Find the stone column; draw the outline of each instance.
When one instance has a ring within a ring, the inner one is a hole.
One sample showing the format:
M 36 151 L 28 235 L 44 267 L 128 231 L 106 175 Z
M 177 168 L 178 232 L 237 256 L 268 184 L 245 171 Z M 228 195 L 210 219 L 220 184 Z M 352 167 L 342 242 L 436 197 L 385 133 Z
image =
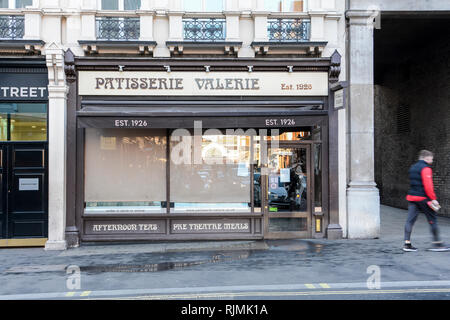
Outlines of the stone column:
M 379 193 L 374 180 L 374 107 L 373 84 L 373 23 L 374 11 L 347 11 L 347 17 L 349 21 L 349 86 L 348 139 L 349 147 L 349 181 L 347 192 L 348 225 L 347 226 L 348 238 L 375 238 L 380 236 L 380 208 Z
M 66 216 L 66 113 L 68 88 L 65 83 L 64 64 L 64 50 L 52 42 L 45 50 L 49 78 L 48 93 L 49 98 L 48 111 L 49 115 L 48 120 L 49 161 L 48 174 L 49 187 L 48 194 L 49 199 L 48 208 L 48 240 L 45 246 L 45 250 L 65 250 L 67 246 L 65 238 Z

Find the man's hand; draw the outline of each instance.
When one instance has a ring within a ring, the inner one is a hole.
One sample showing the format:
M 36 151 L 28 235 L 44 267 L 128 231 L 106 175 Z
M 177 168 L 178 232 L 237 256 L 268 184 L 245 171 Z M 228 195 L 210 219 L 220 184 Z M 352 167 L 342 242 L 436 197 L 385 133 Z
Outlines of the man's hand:
M 432 200 L 432 204 L 435 206 L 439 206 L 438 207 L 440 206 L 438 201 L 436 200 Z

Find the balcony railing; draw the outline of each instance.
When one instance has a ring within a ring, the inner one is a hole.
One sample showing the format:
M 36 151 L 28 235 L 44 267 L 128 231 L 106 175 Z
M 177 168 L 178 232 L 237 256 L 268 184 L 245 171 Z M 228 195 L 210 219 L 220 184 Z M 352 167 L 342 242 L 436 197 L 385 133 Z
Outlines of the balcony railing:
M 96 20 L 97 40 L 138 40 L 140 36 L 140 18 L 118 17 L 97 17 Z
M 183 19 L 183 36 L 185 41 L 224 41 L 226 36 L 225 19 L 217 19 L 213 18 L 207 19 L 191 18 L 193 19 Z
M 269 41 L 274 42 L 296 42 L 309 41 L 310 37 L 310 20 L 300 19 L 268 19 L 268 35 Z
M 24 16 L 0 16 L 0 39 L 9 39 L 13 40 L 18 39 L 22 39 L 24 35 Z

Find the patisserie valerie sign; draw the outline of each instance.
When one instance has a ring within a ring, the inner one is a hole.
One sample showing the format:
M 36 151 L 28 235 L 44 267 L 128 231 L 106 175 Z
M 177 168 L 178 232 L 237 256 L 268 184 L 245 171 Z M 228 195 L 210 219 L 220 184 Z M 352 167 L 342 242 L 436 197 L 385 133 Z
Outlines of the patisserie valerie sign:
M 136 72 L 80 71 L 79 76 L 79 95 L 151 96 L 163 96 L 168 95 L 191 96 L 203 95 L 210 96 L 281 96 L 285 95 L 292 96 L 328 96 L 328 74 L 324 72 L 294 72 L 290 73 L 284 72 L 197 72 Z

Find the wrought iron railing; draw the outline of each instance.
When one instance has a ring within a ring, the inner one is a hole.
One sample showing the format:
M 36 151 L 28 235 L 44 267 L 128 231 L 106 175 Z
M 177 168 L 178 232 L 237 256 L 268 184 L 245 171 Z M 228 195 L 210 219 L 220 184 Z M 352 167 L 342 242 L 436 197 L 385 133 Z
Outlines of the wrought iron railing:
M 278 42 L 295 42 L 308 41 L 310 38 L 310 20 L 302 19 L 283 19 L 268 19 L 268 35 L 269 41 Z
M 120 17 L 99 17 L 96 19 L 97 39 L 104 40 L 135 40 L 139 39 L 140 35 L 140 18 Z
M 208 19 L 193 18 L 191 19 L 183 19 L 183 34 L 184 40 L 193 41 L 221 41 L 225 40 L 226 34 L 226 28 L 225 19 L 208 18 Z
M 6 16 L 2 15 L 0 18 L 0 39 L 22 39 L 24 35 L 24 16 Z

